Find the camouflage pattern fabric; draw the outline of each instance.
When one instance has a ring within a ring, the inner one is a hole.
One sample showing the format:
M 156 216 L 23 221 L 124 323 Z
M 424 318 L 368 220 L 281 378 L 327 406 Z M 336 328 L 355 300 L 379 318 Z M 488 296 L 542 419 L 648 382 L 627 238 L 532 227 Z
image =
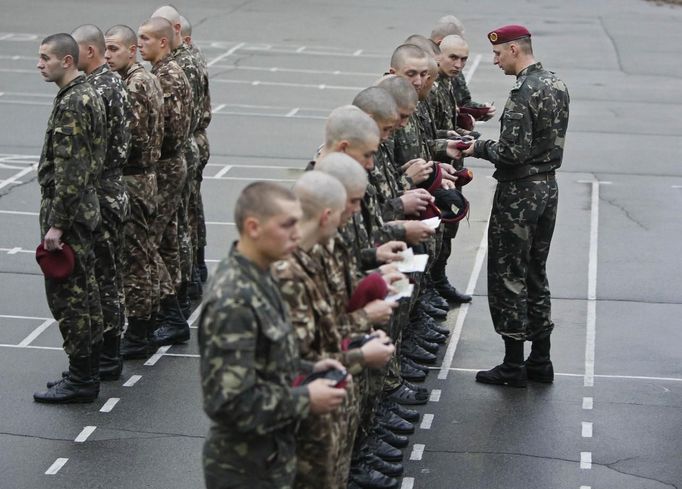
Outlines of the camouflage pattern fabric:
M 160 157 L 157 167 L 157 185 L 158 189 L 157 214 L 152 231 L 153 240 L 159 252 L 156 258 L 161 298 L 174 293 L 181 283 L 178 232 L 178 212 L 180 207 L 181 193 L 187 177 L 187 167 L 183 152 L 189 136 L 192 112 L 192 92 L 187 78 L 170 54 L 153 66 L 152 72 L 158 79 L 163 92 L 164 100 L 163 122 L 164 130 Z
M 405 229 L 403 225 L 399 223 L 385 223 L 382 214 L 382 206 L 379 199 L 380 190 L 373 186 L 371 177 L 361 204 L 361 211 L 368 235 L 374 244 L 382 244 L 392 240 L 405 241 Z
M 204 446 L 203 463 L 207 488 L 265 488 L 288 489 L 292 487 L 296 466 L 296 448 L 295 435 L 299 422 L 309 414 L 309 400 L 307 387 L 290 387 L 301 366 L 295 334 L 277 287 L 269 272 L 259 268 L 245 257 L 233 246 L 228 257 L 220 263 L 209 287 L 199 324 L 198 337 L 204 410 L 213 423 Z
M 377 199 L 380 206 L 380 210 L 382 217 L 385 221 L 392 221 L 405 219 L 404 208 L 400 196 L 403 190 L 398 182 L 394 172 L 395 168 L 384 142 L 382 142 L 379 147 L 374 159 L 374 167 L 369 173 L 369 179 L 370 183 L 377 191 Z
M 441 137 L 447 137 L 447 131 L 454 131 L 456 126 L 453 122 L 453 115 L 456 119 L 457 103 L 452 93 L 451 78 L 441 73 L 438 79 L 434 82 L 433 87 L 428 97 L 428 105 L 432 108 L 433 121 L 437 131 L 437 135 Z
M 558 190 L 553 171 L 561 166 L 569 113 L 569 95 L 565 84 L 552 73 L 543 69 L 540 63 L 535 63 L 519 73 L 501 118 L 500 141 L 476 141 L 473 154 L 492 162 L 496 168 L 494 175 L 498 182 L 491 213 L 489 233 L 488 273 L 489 305 L 495 329 L 501 335 L 520 340 L 540 339 L 552 332 L 550 293 L 546 273 L 546 262 L 553 233 L 557 209 Z
M 47 301 L 53 316 L 58 322 L 67 355 L 80 357 L 89 356 L 91 345 L 102 340 L 102 316 L 94 270 L 93 231 L 99 225 L 101 217 L 96 188 L 97 178 L 103 166 L 106 152 L 106 114 L 102 100 L 83 76 L 79 76 L 58 91 L 50 116 L 37 173 L 41 190 L 40 225 L 41 239 L 51 226 L 63 230 L 62 241 L 73 247 L 76 257 L 76 265 L 74 271 L 66 281 L 61 282 L 45 279 Z
M 451 92 L 456 102 L 457 106 L 462 107 L 468 107 L 481 108 L 486 106 L 486 104 L 473 101 L 469 90 L 467 84 L 464 74 L 462 73 L 452 79 L 451 88 Z M 456 118 L 456 114 L 452 116 Z
M 126 304 L 126 312 L 129 317 L 146 319 L 151 318 L 159 299 L 158 287 L 155 283 L 156 256 L 158 252 L 152 241 L 151 228 L 156 216 L 157 184 L 156 165 L 160 156 L 163 133 L 163 92 L 157 78 L 145 70 L 139 63 L 135 63 L 128 70 L 124 77 L 132 107 L 130 156 L 123 168 L 124 180 L 128 190 L 131 210 L 130 215 L 124 226 L 124 280 Z
M 422 158 L 428 161 L 432 160 L 431 153 L 421 129 L 416 110 L 410 117 L 406 126 L 395 131 L 392 139 L 394 147 L 394 162 L 399 168 L 409 161 L 418 158 Z

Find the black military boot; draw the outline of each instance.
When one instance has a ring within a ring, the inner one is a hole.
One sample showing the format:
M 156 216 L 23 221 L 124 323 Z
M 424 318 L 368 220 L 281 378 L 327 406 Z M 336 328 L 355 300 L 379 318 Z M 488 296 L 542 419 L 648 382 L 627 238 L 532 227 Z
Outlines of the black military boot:
M 409 409 L 389 399 L 384 399 L 381 404 L 387 408 L 387 409 L 395 413 L 402 418 L 413 423 L 417 422 L 420 418 L 419 412 L 415 410 Z
M 152 327 L 152 321 L 148 319 L 129 317 L 127 329 L 121 340 L 120 349 L 120 355 L 124 360 L 137 359 L 145 359 L 150 355 L 153 350 L 153 346 L 148 340 L 148 336 Z
M 412 332 L 412 338 L 416 343 L 418 345 L 425 350 L 433 354 L 438 354 L 440 344 L 428 341 L 417 334 Z
M 428 300 L 421 298 L 418 306 L 428 315 L 435 320 L 440 321 L 444 321 L 447 317 L 447 312 L 430 304 Z
M 441 334 L 448 336 L 451 332 L 445 327 L 439 326 L 437 322 L 422 310 L 418 307 L 415 307 L 410 317 L 410 322 L 418 322 L 423 324 Z
M 401 360 L 400 367 L 400 374 L 402 378 L 415 382 L 422 382 L 426 380 L 427 374 L 426 372 L 411 365 L 403 360 Z
M 410 434 L 414 433 L 415 429 L 414 425 L 408 421 L 402 418 L 392 411 L 380 404 L 377 411 L 377 421 L 381 426 L 399 434 Z
M 189 295 L 189 283 L 183 281 L 180 286 L 177 292 L 177 301 L 179 305 L 180 310 L 184 319 L 188 319 L 191 315 L 192 309 L 192 302 Z
M 90 403 L 97 399 L 99 391 L 99 383 L 93 379 L 91 372 L 91 356 L 84 357 L 70 357 L 70 362 L 68 375 L 52 385 L 47 391 L 34 393 L 33 397 L 36 402 L 54 404 L 77 403 Z
M 418 405 L 427 404 L 429 396 L 419 392 L 401 384 L 401 386 L 388 393 L 387 397 L 391 400 L 403 405 Z
M 550 359 L 550 336 L 539 340 L 534 340 L 532 343 L 531 353 L 525 363 L 528 380 L 544 383 L 552 383 L 554 379 L 554 374 L 553 365 Z
M 421 370 L 428 375 L 430 371 L 429 367 L 426 366 L 418 363 L 411 359 L 405 356 L 401 356 L 401 362 L 404 362 L 414 368 Z
M 202 282 L 200 278 L 198 267 L 195 265 L 192 269 L 191 281 L 188 288 L 188 296 L 191 301 L 197 301 L 201 300 L 203 295 L 203 291 Z
M 117 335 L 112 333 L 105 333 L 99 360 L 99 375 L 101 381 L 114 381 L 119 379 L 121 375 L 123 367 L 123 362 L 120 353 L 121 338 Z
M 390 463 L 371 453 L 366 453 L 362 460 L 365 464 L 387 476 L 392 477 L 397 477 L 401 476 L 404 470 L 402 463 Z
M 396 448 L 403 448 L 407 446 L 409 442 L 407 436 L 397 434 L 379 425 L 375 429 L 378 437 L 390 445 Z
M 158 328 L 153 332 L 152 339 L 152 343 L 157 346 L 177 344 L 183 343 L 189 340 L 190 336 L 190 329 L 188 324 L 180 309 L 176 295 L 171 295 L 162 298 L 160 308 L 160 322 Z
M 387 476 L 373 469 L 364 463 L 359 463 L 351 466 L 349 478 L 351 482 L 364 489 L 394 489 L 398 488 L 398 480 Z
M 413 338 L 404 338 L 401 345 L 401 351 L 403 355 L 417 362 L 429 364 L 432 364 L 436 362 L 437 356 L 423 349 Z
M 366 448 L 372 453 L 389 462 L 398 462 L 402 461 L 403 457 L 402 451 L 379 438 L 378 434 L 371 432 L 366 441 Z
M 505 337 L 505 355 L 503 363 L 487 371 L 479 371 L 476 375 L 476 381 L 483 383 L 516 387 L 526 387 L 528 379 L 524 362 L 524 340 L 515 340 Z
M 198 271 L 201 283 L 206 283 L 208 275 L 207 267 L 205 261 L 205 247 L 197 247 L 196 263 L 196 267 Z
M 455 304 L 470 303 L 472 300 L 472 296 L 462 293 L 458 292 L 456 288 L 453 286 L 445 279 L 444 281 L 436 282 L 434 283 L 437 293 L 449 302 Z
M 417 322 L 409 324 L 408 330 L 409 330 L 421 338 L 429 342 L 433 343 L 442 344 L 447 341 L 447 336 L 443 335 L 432 329 L 423 323 Z
M 441 296 L 436 292 L 434 288 L 431 288 L 425 292 L 424 295 L 426 299 L 429 303 L 432 306 L 442 310 L 446 312 L 450 310 L 450 306 L 448 302 Z M 433 285 L 430 286 L 433 287 Z

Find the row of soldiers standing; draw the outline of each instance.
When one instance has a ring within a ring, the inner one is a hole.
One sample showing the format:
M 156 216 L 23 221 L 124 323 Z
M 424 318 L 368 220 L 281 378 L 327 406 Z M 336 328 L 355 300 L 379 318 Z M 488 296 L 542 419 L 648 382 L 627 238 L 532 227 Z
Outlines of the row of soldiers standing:
M 213 424 L 204 448 L 204 465 L 207 488 L 396 488 L 402 471 L 402 450 L 420 414 L 409 406 L 428 403 L 429 391 L 411 382 L 423 382 L 450 330 L 437 323 L 445 319 L 451 306 L 472 300 L 450 285 L 445 270 L 459 222 L 467 214 L 469 206 L 460 189 L 467 179 L 458 150 L 470 132 L 458 126 L 464 103 L 480 120 L 493 117 L 493 105 L 472 103 L 462 73 L 469 52 L 457 19 L 447 18 L 440 20 L 430 39 L 415 34 L 393 52 L 389 72 L 374 86 L 359 92 L 351 105 L 336 108 L 326 121 L 324 145 L 291 190 L 272 183 L 258 182 L 247 186 L 237 200 L 234 218 L 240 237 L 218 268 L 204 300 L 199 332 L 204 407 Z M 403 274 L 397 269 L 407 248 L 429 257 L 426 270 Z M 404 288 L 409 279 L 414 291 L 399 300 L 385 297 Z M 439 214 L 444 223 L 432 228 L 426 219 Z
M 53 253 L 70 246 L 76 256 L 74 271 L 64 280 L 45 279 L 48 306 L 59 325 L 70 366 L 59 380 L 47 383 L 48 390 L 34 394 L 35 401 L 49 403 L 91 402 L 98 397 L 100 381 L 119 379 L 124 359 L 145 358 L 158 347 L 188 341 L 191 300 L 200 298 L 207 273 L 204 256 L 206 233 L 200 189 L 203 169 L 210 155 L 206 131 L 211 119 L 207 62 L 191 39 L 191 25 L 173 7 L 163 6 L 135 31 L 126 25 L 116 25 L 104 33 L 95 25 L 81 25 L 70 34 L 55 34 L 42 40 L 38 68 L 46 81 L 56 83 L 59 88 L 49 121 L 38 171 L 41 194 L 40 225 L 44 248 Z M 138 62 L 137 53 L 153 66 L 150 73 Z

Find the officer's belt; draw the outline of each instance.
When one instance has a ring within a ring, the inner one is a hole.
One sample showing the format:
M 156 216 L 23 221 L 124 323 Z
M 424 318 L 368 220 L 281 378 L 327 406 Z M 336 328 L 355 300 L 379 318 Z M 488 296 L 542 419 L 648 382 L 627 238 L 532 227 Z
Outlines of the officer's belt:
M 555 171 L 543 173 L 531 175 L 517 179 L 516 181 L 546 181 L 548 182 L 555 181 Z
M 143 175 L 148 174 L 153 172 L 153 168 L 140 165 L 127 165 L 122 168 L 122 175 L 125 176 Z

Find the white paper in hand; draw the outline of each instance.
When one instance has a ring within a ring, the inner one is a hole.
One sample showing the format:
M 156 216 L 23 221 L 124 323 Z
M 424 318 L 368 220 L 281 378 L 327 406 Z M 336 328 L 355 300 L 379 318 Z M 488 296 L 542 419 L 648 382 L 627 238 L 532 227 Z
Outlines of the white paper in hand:
M 398 266 L 398 271 L 403 273 L 422 272 L 425 270 L 428 259 L 428 254 L 415 255 L 411 247 L 399 253 L 403 258 L 401 261 L 393 263 Z
M 402 298 L 407 298 L 411 297 L 414 289 L 414 285 L 410 283 L 408 279 L 406 278 L 397 281 L 390 285 L 396 291 L 388 295 L 385 300 L 389 302 L 395 302 Z
M 436 229 L 437 229 L 441 222 L 441 218 L 437 216 L 431 218 L 422 220 L 421 222 L 425 224 L 430 228 L 435 230 Z

